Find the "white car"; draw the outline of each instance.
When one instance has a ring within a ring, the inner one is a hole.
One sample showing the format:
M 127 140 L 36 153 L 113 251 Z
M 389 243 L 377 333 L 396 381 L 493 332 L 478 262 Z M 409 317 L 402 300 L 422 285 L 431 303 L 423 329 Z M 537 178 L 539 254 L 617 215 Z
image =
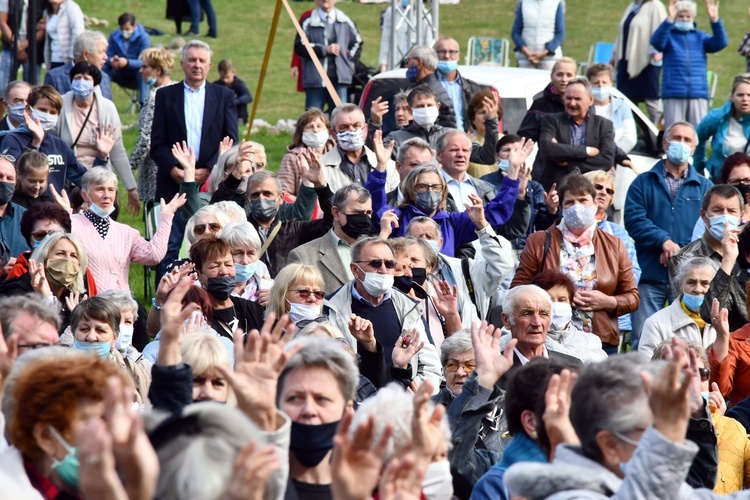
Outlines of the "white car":
M 536 96 L 550 83 L 550 72 L 543 70 L 494 66 L 458 66 L 459 71 L 462 76 L 477 83 L 494 88 L 500 97 L 503 110 L 503 119 L 500 126 L 504 132 L 515 133 Z M 637 142 L 635 146 L 628 154 L 633 164 L 633 169 L 618 166 L 616 170 L 616 193 L 613 207 L 621 213 L 624 204 L 627 190 L 636 174 L 649 170 L 661 157 L 660 146 L 657 142 L 658 129 L 639 108 L 614 87 L 611 95 L 622 98 L 627 102 L 633 113 L 636 124 Z M 370 113 L 370 103 L 381 95 L 392 104 L 392 97 L 401 90 L 414 86 L 405 79 L 406 69 L 398 69 L 375 75 L 365 87 L 360 102 L 360 106 L 369 120 Z M 384 129 L 391 130 L 395 127 L 393 112 L 384 117 Z

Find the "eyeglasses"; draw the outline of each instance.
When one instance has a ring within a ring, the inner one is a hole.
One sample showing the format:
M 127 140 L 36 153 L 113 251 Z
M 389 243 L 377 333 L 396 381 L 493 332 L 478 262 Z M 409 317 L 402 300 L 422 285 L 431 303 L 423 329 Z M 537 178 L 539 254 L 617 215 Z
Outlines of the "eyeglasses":
M 424 192 L 429 191 L 438 192 L 442 192 L 444 185 L 442 184 L 426 184 L 420 183 L 415 185 L 415 192 Z
M 459 54 L 460 52 L 456 50 L 440 50 L 436 52 L 439 57 L 443 57 L 447 55 L 454 56 Z
M 31 236 L 34 241 L 40 242 L 52 231 L 39 231 L 32 233 Z
M 745 178 L 741 179 L 733 179 L 728 181 L 728 184 L 733 186 L 742 185 L 750 185 L 750 178 Z
M 701 380 L 701 381 L 705 382 L 709 380 L 709 378 L 711 371 L 710 369 L 702 368 L 698 368 L 699 373 Z
M 368 261 L 355 261 L 355 263 L 365 263 L 374 269 L 378 269 L 385 265 L 386 269 L 395 269 L 396 265 L 396 260 L 372 259 Z
M 5 154 L 0 154 L 0 159 L 4 159 L 10 162 L 15 164 L 16 160 L 16 159 L 13 155 Z
M 614 195 L 615 193 L 614 189 L 609 188 L 605 188 L 603 185 L 599 184 L 594 184 L 595 189 L 598 191 L 604 190 L 610 195 Z
M 450 372 L 454 372 L 458 371 L 459 367 L 463 367 L 464 371 L 469 374 L 476 370 L 476 363 L 473 361 L 468 361 L 462 363 L 452 359 L 449 359 L 445 365 L 446 370 Z
M 48 347 L 52 345 L 52 344 L 45 342 L 36 342 L 38 343 L 22 344 L 17 344 L 17 348 L 20 349 L 29 349 L 34 350 L 39 348 Z
M 289 290 L 297 293 L 301 299 L 305 300 L 309 298 L 310 294 L 313 294 L 317 300 L 321 300 L 325 298 L 325 291 L 315 291 L 304 289 L 299 289 L 297 290 Z
M 210 231 L 215 233 L 221 231 L 222 227 L 219 223 L 210 223 L 208 224 L 201 224 L 194 226 L 194 232 L 196 235 L 200 235 L 204 234 L 208 226 Z

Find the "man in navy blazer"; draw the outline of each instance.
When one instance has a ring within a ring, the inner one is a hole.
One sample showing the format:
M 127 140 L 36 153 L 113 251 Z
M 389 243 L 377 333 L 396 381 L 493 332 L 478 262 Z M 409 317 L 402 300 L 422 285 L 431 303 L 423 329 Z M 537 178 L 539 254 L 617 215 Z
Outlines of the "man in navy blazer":
M 52 69 L 45 74 L 44 85 L 51 85 L 62 95 L 70 91 L 71 87 L 70 72 L 74 65 L 79 62 L 84 61 L 96 66 L 101 70 L 108 59 L 107 52 L 108 45 L 106 39 L 103 34 L 97 31 L 87 30 L 77 37 L 75 41 L 73 50 L 74 60 L 62 66 Z M 102 72 L 102 78 L 99 86 L 102 96 L 112 101 L 111 81 L 110 78 L 106 73 Z
M 196 181 L 200 186 L 207 179 L 213 166 L 217 162 L 219 145 L 223 138 L 228 136 L 238 143 L 238 122 L 233 91 L 206 81 L 211 64 L 211 50 L 205 42 L 194 40 L 187 43 L 182 50 L 181 65 L 186 77 L 181 83 L 159 89 L 156 93 L 151 135 L 151 157 L 158 166 L 156 193 L 156 198 L 170 199 L 177 193 L 184 174 L 183 170 L 171 153 L 174 143 L 185 141 L 194 150 L 196 158 Z

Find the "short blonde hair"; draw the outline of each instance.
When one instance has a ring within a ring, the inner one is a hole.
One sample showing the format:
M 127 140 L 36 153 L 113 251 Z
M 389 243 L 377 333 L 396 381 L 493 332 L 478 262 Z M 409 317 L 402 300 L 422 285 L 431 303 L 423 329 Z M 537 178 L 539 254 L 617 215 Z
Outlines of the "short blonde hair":
M 612 190 L 616 192 L 616 187 L 615 176 L 608 171 L 593 170 L 582 175 L 589 180 L 592 184 L 604 182 L 608 182 L 611 186 Z M 614 201 L 614 192 L 609 204 L 611 206 Z
M 294 282 L 307 282 L 316 285 L 322 289 L 324 282 L 323 278 L 319 270 L 314 266 L 294 263 L 288 265 L 282 269 L 274 279 L 274 283 L 270 290 L 268 304 L 266 308 L 266 315 L 272 313 L 276 314 L 277 319 L 286 313 L 285 296 Z
M 216 365 L 223 365 L 231 369 L 232 363 L 225 347 L 216 336 L 208 333 L 194 333 L 185 336 L 181 346 L 181 352 L 184 363 L 188 365 L 192 368 L 193 376 L 210 375 L 217 374 Z
M 148 65 L 152 67 L 161 70 L 161 76 L 169 76 L 175 64 L 172 54 L 164 48 L 158 48 L 152 47 L 144 50 L 140 53 L 139 58 L 144 61 Z

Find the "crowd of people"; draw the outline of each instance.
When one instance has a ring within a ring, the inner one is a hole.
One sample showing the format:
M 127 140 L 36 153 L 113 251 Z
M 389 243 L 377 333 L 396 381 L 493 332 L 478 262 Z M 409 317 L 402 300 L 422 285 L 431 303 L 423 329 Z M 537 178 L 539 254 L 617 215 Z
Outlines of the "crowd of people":
M 519 66 L 550 70 L 550 82 L 534 100 L 517 131 L 502 131 L 502 95 L 461 75 L 459 42 L 450 36 L 419 40 L 400 30 L 396 46 L 408 80 L 395 96 L 374 98 L 362 108 L 347 101 L 363 42 L 354 22 L 330 0 L 319 0 L 300 22 L 308 40 L 295 39 L 293 68 L 307 99 L 280 165 L 269 164 L 263 145 L 238 137 L 252 97 L 230 58 L 218 63 L 219 81 L 208 82 L 214 54 L 207 42 L 191 39 L 177 55 L 150 43 L 148 29 L 124 12 L 111 36 L 82 28 L 80 9 L 73 0 L 51 0 L 35 25 L 47 72 L 43 84 L 9 77 L 18 74 L 29 30 L 17 33 L 21 12 L 0 10 L 3 55 L 0 73 L 6 115 L 0 125 L 0 498 L 74 498 L 309 499 L 711 498 L 750 489 L 750 331 L 749 320 L 750 216 L 750 74 L 735 77 L 727 104 L 708 110 L 705 56 L 728 45 L 716 0 L 705 0 L 712 36 L 696 28 L 697 5 L 688 0 L 634 0 L 622 17 L 612 64 L 593 64 L 579 77 L 576 61 L 564 55 L 565 11 L 561 0 L 520 0 L 512 30 Z M 614 86 L 656 119 L 663 113 L 662 158 L 627 186 L 617 185 L 614 168 L 627 167 L 638 137 L 633 114 Z M 142 107 L 134 151 L 126 151 L 111 85 L 131 89 Z M 155 269 L 154 296 L 139 300 L 129 290 L 133 264 Z M 148 239 L 117 217 L 122 209 L 147 216 L 153 230 Z M 335 105 L 310 54 L 314 54 L 343 103 Z M 620 218 L 613 214 L 616 191 L 627 190 Z M 380 51 L 381 70 L 391 61 L 390 45 Z M 394 5 L 408 17 L 415 4 L 405 0 Z M 209 37 L 218 33 L 212 7 Z M 211 1 L 192 1 L 198 12 Z

